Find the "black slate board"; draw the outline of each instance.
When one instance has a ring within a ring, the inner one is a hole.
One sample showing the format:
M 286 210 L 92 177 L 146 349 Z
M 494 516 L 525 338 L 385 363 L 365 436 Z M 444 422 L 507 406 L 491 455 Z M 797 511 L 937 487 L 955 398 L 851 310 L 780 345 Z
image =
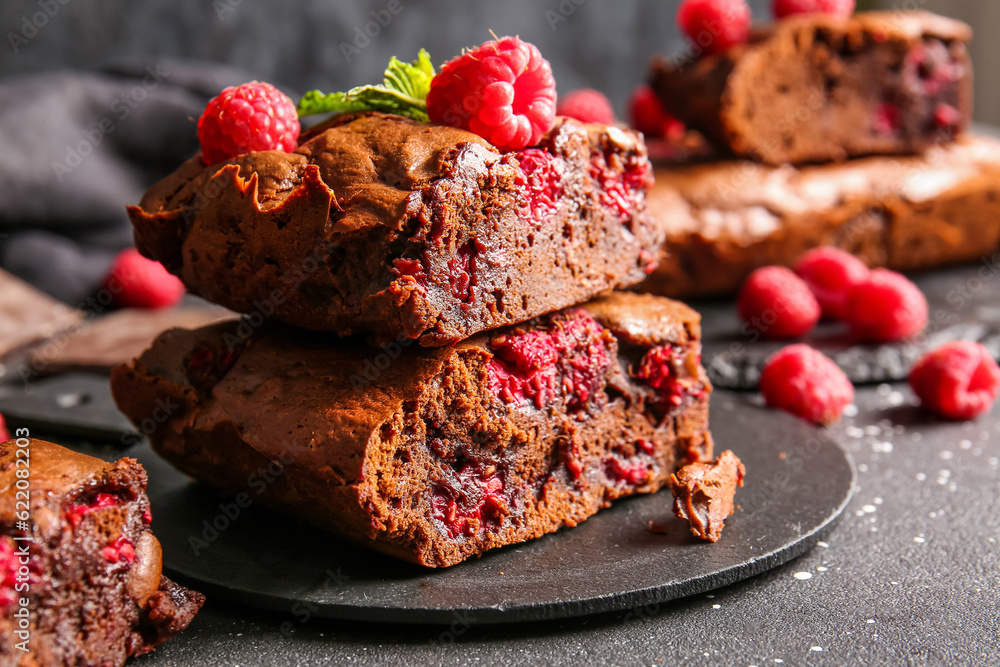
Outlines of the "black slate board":
M 851 339 L 842 324 L 824 321 L 802 341 L 772 341 L 756 340 L 741 333 L 733 299 L 690 304 L 703 315 L 703 363 L 713 384 L 717 387 L 741 390 L 756 389 L 764 362 L 775 351 L 793 342 L 806 342 L 834 360 L 855 384 L 881 383 L 905 380 L 914 362 L 924 353 L 946 342 L 963 339 L 982 342 L 996 359 L 1000 359 L 1000 310 L 991 303 L 995 300 L 995 287 L 988 282 L 1000 272 L 999 258 L 984 258 L 981 267 L 961 267 L 912 276 L 927 298 L 930 309 L 930 322 L 924 334 L 900 343 L 877 345 L 862 345 Z
M 670 516 L 670 492 L 622 501 L 576 528 L 500 550 L 448 569 L 430 570 L 377 555 L 253 505 L 243 510 L 176 472 L 144 446 L 130 452 L 146 466 L 151 480 L 149 492 L 167 569 L 207 585 L 219 596 L 285 612 L 301 603 L 314 615 L 357 620 L 410 623 L 451 623 L 458 613 L 475 619 L 478 624 L 570 617 L 654 604 L 724 586 L 765 571 L 798 556 L 813 546 L 846 505 L 853 489 L 854 472 L 847 455 L 822 432 L 794 418 L 758 407 L 750 397 L 730 394 L 713 396 L 713 429 L 718 449 L 731 448 L 742 457 L 748 469 L 747 486 L 736 495 L 742 509 L 729 519 L 721 541 L 712 545 L 692 538 L 685 523 Z M 668 525 L 666 537 L 648 531 L 649 520 Z

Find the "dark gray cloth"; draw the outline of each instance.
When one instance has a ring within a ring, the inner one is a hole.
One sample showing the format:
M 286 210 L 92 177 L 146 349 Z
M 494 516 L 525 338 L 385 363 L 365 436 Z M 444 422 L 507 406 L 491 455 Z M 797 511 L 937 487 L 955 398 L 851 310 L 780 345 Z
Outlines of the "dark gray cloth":
M 114 255 L 133 242 L 124 206 L 137 202 L 147 187 L 197 150 L 195 122 L 208 99 L 222 88 L 249 80 L 248 75 L 223 66 L 163 61 L 155 66 L 116 66 L 93 72 L 57 72 L 0 80 L 0 266 L 66 302 L 76 305 L 98 288 Z

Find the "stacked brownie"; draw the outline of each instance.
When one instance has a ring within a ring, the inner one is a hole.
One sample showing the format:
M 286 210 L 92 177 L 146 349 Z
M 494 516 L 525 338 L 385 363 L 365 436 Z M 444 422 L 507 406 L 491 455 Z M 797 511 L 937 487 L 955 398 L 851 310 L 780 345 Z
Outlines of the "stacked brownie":
M 195 330 L 167 331 L 141 357 L 113 372 L 112 387 L 118 406 L 138 425 L 163 404 L 179 406 L 149 434 L 154 449 L 182 471 L 225 491 L 246 491 L 270 505 L 390 555 L 432 567 L 452 565 L 486 550 L 576 525 L 621 496 L 658 491 L 686 464 L 700 462 L 735 485 L 743 469 L 729 460 L 715 468 L 708 424 L 709 384 L 700 363 L 700 317 L 688 307 L 665 298 L 618 291 L 636 285 L 652 272 L 665 237 L 646 209 L 652 171 L 641 135 L 625 129 L 557 117 L 538 141 L 520 150 L 501 149 L 469 130 L 376 111 L 340 114 L 303 134 L 295 151 L 260 150 L 207 166 L 200 154 L 151 189 L 131 214 L 138 248 L 182 278 L 190 291 L 245 314 L 245 319 Z M 717 526 L 732 509 L 726 498 L 697 494 L 700 536 L 718 540 Z M 247 487 L 254 471 L 273 463 L 283 470 L 265 490 Z
M 870 265 L 912 270 L 977 259 L 1000 246 L 1000 141 L 966 133 L 972 113 L 972 73 L 967 47 L 972 32 L 966 24 L 922 11 L 894 11 L 840 17 L 819 13 L 795 15 L 753 32 L 747 43 L 689 61 L 654 59 L 650 81 L 666 108 L 711 141 L 718 161 L 657 169 L 648 205 L 667 237 L 658 268 L 643 289 L 671 296 L 732 292 L 753 269 L 770 264 L 790 264 L 806 249 L 829 244 L 856 254 Z

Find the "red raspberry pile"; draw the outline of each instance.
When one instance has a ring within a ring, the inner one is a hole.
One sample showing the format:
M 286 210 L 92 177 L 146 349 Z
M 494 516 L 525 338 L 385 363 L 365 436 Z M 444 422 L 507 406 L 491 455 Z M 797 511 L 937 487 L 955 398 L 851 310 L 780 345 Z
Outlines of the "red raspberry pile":
M 890 342 L 908 338 L 922 331 L 928 322 L 928 308 L 926 299 L 917 286 L 901 274 L 885 269 L 868 270 L 866 266 L 850 254 L 834 248 L 824 247 L 805 253 L 796 264 L 794 273 L 782 267 L 770 266 L 759 269 L 749 276 L 742 287 L 737 302 L 737 310 L 745 326 L 745 333 L 754 332 L 769 339 L 798 338 L 809 332 L 819 319 L 820 312 L 830 318 L 846 322 L 852 333 L 859 341 Z
M 158 262 L 147 259 L 134 249 L 126 249 L 116 257 L 104 282 L 104 287 L 112 293 L 115 306 L 151 309 L 169 308 L 177 304 L 183 297 L 185 289 L 181 281 L 170 273 Z
M 816 350 L 804 344 L 796 344 L 784 348 L 773 355 L 766 363 L 760 379 L 760 388 L 767 405 L 787 411 L 813 423 L 829 424 L 839 420 L 845 407 L 853 402 L 854 388 L 844 372 L 831 360 Z
M 924 355 L 913 368 L 909 377 L 909 383 L 924 407 L 946 418 L 957 420 L 967 420 L 988 412 L 1000 393 L 1000 368 L 982 344 L 968 341 L 956 341 L 944 345 Z
M 198 134 L 202 149 L 202 159 L 207 164 L 215 164 L 249 152 L 271 150 L 290 152 L 296 149 L 300 126 L 295 105 L 289 98 L 270 84 L 255 81 L 243 85 L 227 88 L 209 102 L 198 123 Z
M 559 101 L 556 111 L 558 115 L 569 117 L 587 123 L 614 124 L 616 119 L 612 105 L 606 96 L 599 91 L 592 89 L 580 89 L 570 93 Z
M 848 17 L 855 11 L 856 0 L 773 0 L 773 13 L 778 19 L 797 14 L 808 13 L 824 13 L 842 17 Z
M 680 5 L 676 18 L 679 28 L 694 44 L 706 53 L 719 53 L 737 45 L 748 41 L 752 15 L 751 10 L 745 0 L 684 0 Z
M 846 305 L 847 295 L 852 287 L 866 278 L 869 273 L 868 267 L 853 255 L 832 247 L 821 247 L 809 251 L 801 256 L 795 266 L 794 271 L 808 286 L 821 306 L 824 317 L 839 320 L 846 320 L 848 313 Z
M 487 139 L 498 148 L 505 151 L 519 150 L 537 144 L 541 138 L 554 124 L 556 104 L 556 88 L 550 65 L 541 55 L 536 47 L 515 37 L 506 37 L 484 44 L 446 63 L 431 82 L 427 98 L 427 112 L 431 121 L 467 129 Z
M 633 128 L 643 133 L 646 139 L 661 139 L 678 140 L 682 138 L 686 130 L 684 124 L 666 112 L 659 98 L 650 86 L 643 84 L 635 89 L 629 101 L 629 108 L 630 120 Z

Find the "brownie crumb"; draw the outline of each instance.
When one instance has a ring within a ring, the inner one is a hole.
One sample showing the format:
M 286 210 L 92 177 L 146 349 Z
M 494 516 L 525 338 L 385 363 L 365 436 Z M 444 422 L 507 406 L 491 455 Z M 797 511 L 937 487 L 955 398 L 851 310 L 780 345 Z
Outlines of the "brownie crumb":
M 704 540 L 715 542 L 720 538 L 725 519 L 733 513 L 735 489 L 743 486 L 745 467 L 736 455 L 727 449 L 713 462 L 698 462 L 686 465 L 671 476 L 670 483 L 674 496 L 674 509 L 675 515 L 688 521 L 693 535 Z
M 668 534 L 668 527 L 664 524 L 659 522 L 653 521 L 648 521 L 648 528 L 649 532 L 660 535 L 664 535 Z

